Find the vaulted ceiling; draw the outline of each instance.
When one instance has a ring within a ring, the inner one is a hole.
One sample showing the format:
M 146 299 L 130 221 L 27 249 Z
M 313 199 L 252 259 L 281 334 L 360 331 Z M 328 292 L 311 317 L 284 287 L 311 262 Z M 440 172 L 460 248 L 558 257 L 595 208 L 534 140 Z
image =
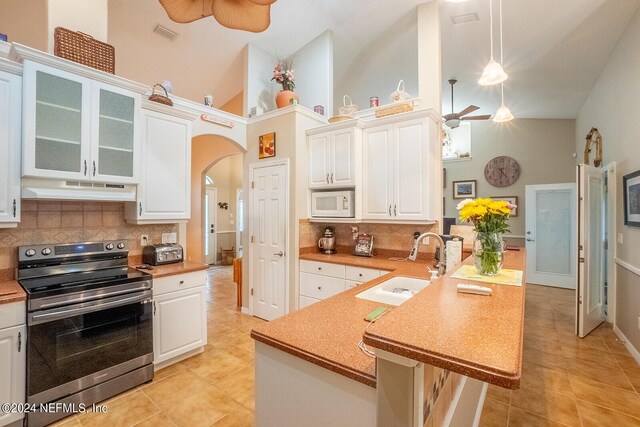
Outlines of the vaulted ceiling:
M 365 60 L 360 53 L 373 48 L 383 34 L 402 36 L 402 28 L 393 28 L 415 10 L 418 0 L 278 0 L 272 7 L 272 25 L 266 32 L 256 34 L 226 29 L 209 17 L 189 24 L 178 24 L 170 21 L 157 0 L 109 0 L 109 42 L 116 46 L 118 74 L 149 84 L 167 79 L 173 81 L 176 95 L 199 101 L 208 93 L 214 94 L 215 106 L 220 106 L 243 89 L 243 47 L 250 42 L 284 57 L 295 51 L 327 29 L 334 31 L 335 55 L 334 81 L 339 82 L 361 65 L 353 62 Z M 610 53 L 640 3 L 636 0 L 504 0 L 505 69 L 511 75 L 504 89 L 507 102 L 518 117 L 555 118 L 574 118 L 603 68 Z M 451 3 L 441 0 L 443 80 L 443 111 L 451 110 L 447 78 L 458 78 L 454 110 L 458 111 L 472 103 L 482 107 L 476 114 L 493 114 L 499 104 L 499 88 L 481 87 L 476 82 L 489 57 L 488 0 L 471 0 L 461 3 Z M 477 12 L 478 22 L 454 25 L 451 17 Z M 179 34 L 171 41 L 152 32 L 158 23 Z M 403 67 L 416 67 L 414 61 L 409 65 L 397 63 L 398 75 L 405 74 Z M 405 47 L 408 51 L 417 49 L 417 44 Z

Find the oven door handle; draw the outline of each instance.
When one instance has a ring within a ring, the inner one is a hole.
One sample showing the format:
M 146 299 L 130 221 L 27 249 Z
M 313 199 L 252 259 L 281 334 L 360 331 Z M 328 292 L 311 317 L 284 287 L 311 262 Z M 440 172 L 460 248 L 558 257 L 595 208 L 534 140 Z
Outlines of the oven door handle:
M 148 303 L 152 300 L 150 291 L 145 291 L 134 296 L 111 298 L 106 300 L 76 305 L 75 307 L 63 307 L 58 309 L 54 309 L 41 313 L 29 314 L 29 325 L 35 325 L 52 321 L 103 310 L 113 308 L 138 302 L 144 303 Z

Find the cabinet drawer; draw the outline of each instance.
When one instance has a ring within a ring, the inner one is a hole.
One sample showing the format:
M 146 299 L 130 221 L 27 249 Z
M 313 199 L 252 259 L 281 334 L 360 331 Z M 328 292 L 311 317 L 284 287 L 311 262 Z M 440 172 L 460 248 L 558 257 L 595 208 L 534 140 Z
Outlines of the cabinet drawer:
M 206 270 L 187 273 L 169 276 L 153 279 L 153 296 L 162 295 L 171 292 L 205 285 L 206 281 Z
M 362 284 L 364 282 L 349 280 L 345 280 L 345 283 L 346 289 L 350 289 Z
M 359 267 L 347 266 L 346 269 L 346 279 L 359 282 L 366 282 L 374 279 L 380 276 L 379 270 Z
M 336 278 L 302 272 L 300 276 L 300 294 L 304 296 L 310 297 L 321 300 L 337 294 L 345 290 L 345 282 L 343 278 Z
M 302 295 L 300 296 L 299 307 L 301 309 L 321 301 L 318 299 L 312 298 L 305 296 Z
M 23 302 L 16 302 L 4 304 L 0 305 L 0 329 L 21 325 L 26 323 L 26 302 L 22 301 Z
M 344 279 L 345 277 L 345 266 L 343 265 L 320 262 L 304 260 L 300 260 L 300 272 L 310 273 Z

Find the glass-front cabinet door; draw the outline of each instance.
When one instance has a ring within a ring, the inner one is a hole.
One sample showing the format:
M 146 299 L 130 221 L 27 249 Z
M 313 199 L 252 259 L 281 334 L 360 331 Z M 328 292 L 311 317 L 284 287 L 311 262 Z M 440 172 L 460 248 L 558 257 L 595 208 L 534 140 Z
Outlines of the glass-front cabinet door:
M 24 106 L 23 129 L 24 146 L 23 159 L 23 175 L 70 179 L 88 179 L 90 126 L 89 116 L 90 102 L 89 80 L 69 73 L 28 61 L 24 62 Z
M 93 82 L 92 88 L 93 120 L 91 178 L 106 182 L 133 183 L 138 183 L 137 168 L 139 136 L 139 122 L 138 115 L 140 98 L 137 94 L 111 86 Z

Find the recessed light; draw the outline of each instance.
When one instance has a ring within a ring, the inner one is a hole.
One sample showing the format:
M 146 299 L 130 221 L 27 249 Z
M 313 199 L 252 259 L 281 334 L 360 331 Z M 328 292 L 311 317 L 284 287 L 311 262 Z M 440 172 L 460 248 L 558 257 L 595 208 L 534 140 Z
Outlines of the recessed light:
M 466 14 L 454 16 L 451 17 L 452 21 L 455 25 L 470 23 L 477 22 L 479 21 L 479 17 L 477 13 L 468 13 L 470 14 Z

